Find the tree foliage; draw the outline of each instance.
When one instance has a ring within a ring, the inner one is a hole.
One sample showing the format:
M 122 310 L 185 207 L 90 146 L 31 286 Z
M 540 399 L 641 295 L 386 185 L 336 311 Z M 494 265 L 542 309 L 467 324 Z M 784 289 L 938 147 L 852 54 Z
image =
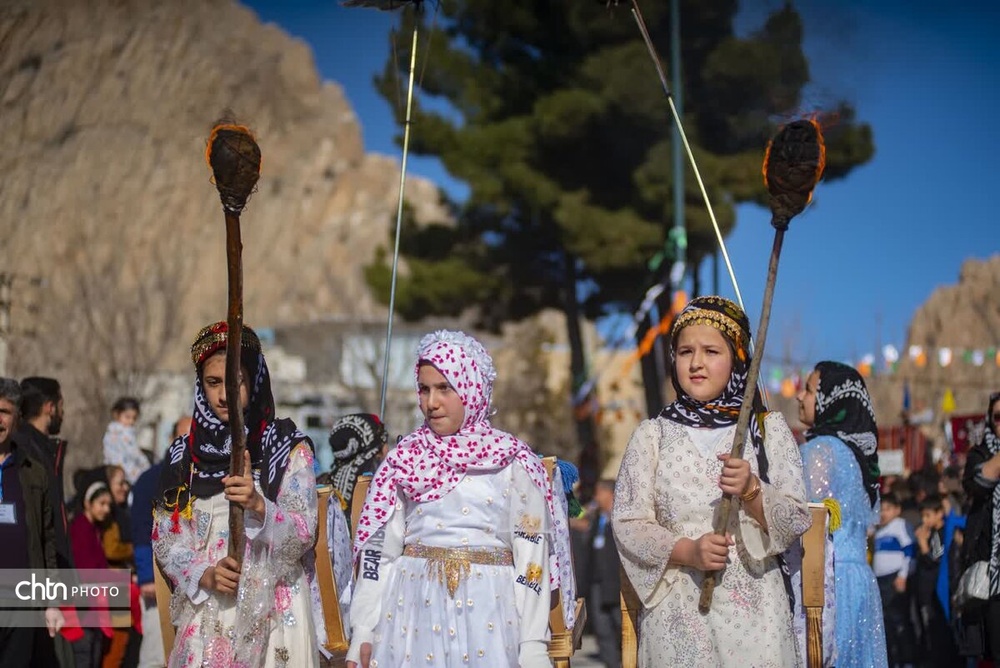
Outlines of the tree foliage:
M 457 225 L 419 227 L 409 222 L 400 241 L 408 271 L 400 281 L 396 304 L 403 315 L 455 314 L 475 307 L 481 324 L 492 328 L 552 306 L 591 317 L 612 309 L 633 308 L 654 279 L 646 262 L 665 245 L 672 221 L 671 115 L 648 53 L 628 10 L 580 0 L 443 0 L 435 16 L 406 13 L 390 60 L 375 85 L 395 105 L 409 69 L 408 36 L 418 20 L 423 41 L 432 47 L 421 51 L 410 147 L 415 153 L 438 156 L 450 173 L 470 186 L 468 201 L 456 205 Z M 746 37 L 735 36 L 732 24 L 738 8 L 734 0 L 681 0 L 684 124 L 724 234 L 735 225 L 735 204 L 766 201 L 760 171 L 763 149 L 781 121 L 802 114 L 802 89 L 809 81 L 809 67 L 802 50 L 802 21 L 790 5 L 773 13 L 759 30 Z M 827 181 L 844 177 L 874 154 L 870 126 L 855 123 L 853 109 L 845 101 L 835 110 L 837 123 L 827 130 Z M 715 236 L 694 178 L 685 177 L 688 262 L 696 263 L 714 250 Z M 668 53 L 669 2 L 646 2 L 642 8 L 649 30 L 662 55 Z M 387 300 L 389 268 L 384 256 L 368 269 L 369 283 Z

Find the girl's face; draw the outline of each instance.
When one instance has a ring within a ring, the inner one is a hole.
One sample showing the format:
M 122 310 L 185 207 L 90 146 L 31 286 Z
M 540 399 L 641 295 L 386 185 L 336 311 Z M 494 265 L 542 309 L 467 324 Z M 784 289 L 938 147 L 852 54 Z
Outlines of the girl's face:
M 444 437 L 457 433 L 464 422 L 465 412 L 461 397 L 442 374 L 432 364 L 421 364 L 418 371 L 418 389 L 420 409 L 424 416 L 427 424 L 436 435 Z
M 106 490 L 102 490 L 94 495 L 90 501 L 85 503 L 84 513 L 92 523 L 99 524 L 104 522 L 110 514 L 111 508 L 111 494 Z
M 202 369 L 202 386 L 209 406 L 221 422 L 228 423 L 229 419 L 229 408 L 226 400 L 225 383 L 225 374 L 226 354 L 224 348 L 204 361 Z M 241 368 L 240 391 L 240 402 L 243 407 L 247 406 L 249 399 L 248 374 L 246 368 Z
M 116 469 L 111 475 L 108 485 L 115 503 L 122 504 L 127 501 L 129 487 L 123 471 Z
M 116 421 L 127 427 L 133 426 L 136 424 L 139 414 L 137 410 L 129 408 L 116 413 L 115 416 Z
M 806 427 L 813 427 L 815 423 L 816 411 L 816 398 L 820 379 L 820 375 L 818 371 L 814 370 L 807 378 L 805 384 L 796 397 L 799 404 L 799 419 Z
M 733 357 L 730 348 L 721 332 L 711 326 L 698 324 L 685 327 L 678 335 L 675 354 L 675 368 L 680 386 L 687 395 L 700 402 L 708 402 L 720 396 L 729 382 L 733 365 Z

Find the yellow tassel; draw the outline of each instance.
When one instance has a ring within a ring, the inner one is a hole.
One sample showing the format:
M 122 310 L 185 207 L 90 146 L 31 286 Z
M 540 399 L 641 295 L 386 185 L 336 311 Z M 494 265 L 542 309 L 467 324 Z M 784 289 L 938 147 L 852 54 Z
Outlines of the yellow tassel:
M 841 526 L 842 521 L 840 503 L 835 499 L 831 497 L 823 500 L 823 504 L 828 510 L 830 515 L 829 524 L 829 529 L 830 533 L 837 531 Z
M 347 511 L 348 507 L 346 500 L 338 490 L 334 489 L 333 494 L 339 502 L 342 511 Z

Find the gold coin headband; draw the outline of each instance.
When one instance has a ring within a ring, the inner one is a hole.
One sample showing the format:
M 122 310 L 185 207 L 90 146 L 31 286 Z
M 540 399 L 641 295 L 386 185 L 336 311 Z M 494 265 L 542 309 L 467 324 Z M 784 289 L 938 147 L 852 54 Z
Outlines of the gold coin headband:
M 191 354 L 192 362 L 198 367 L 207 357 L 227 345 L 228 335 L 228 326 L 226 322 L 219 322 L 202 328 L 191 348 Z M 242 336 L 242 349 L 257 353 L 261 352 L 261 344 L 255 332 L 244 324 Z
M 745 361 L 746 357 L 746 343 L 744 329 L 739 323 L 737 319 L 741 313 L 738 306 L 729 300 L 715 296 L 699 298 L 697 305 L 693 302 L 681 312 L 674 324 L 673 333 L 674 340 L 683 328 L 693 325 L 704 325 L 712 327 L 718 330 L 732 342 L 739 358 Z M 700 304 L 704 303 L 721 306 L 723 311 L 706 308 L 701 308 Z

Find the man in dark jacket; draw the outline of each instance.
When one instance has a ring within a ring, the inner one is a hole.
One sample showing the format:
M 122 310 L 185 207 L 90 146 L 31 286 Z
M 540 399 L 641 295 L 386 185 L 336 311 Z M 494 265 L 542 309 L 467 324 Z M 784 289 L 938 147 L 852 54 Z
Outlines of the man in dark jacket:
M 618 668 L 621 664 L 621 641 L 622 619 L 620 604 L 620 562 L 610 522 L 614 498 L 615 480 L 603 479 L 596 484 L 594 498 L 596 512 L 591 525 L 585 574 L 589 574 L 588 605 L 588 616 L 598 644 L 601 661 L 610 668 Z
M 64 498 L 63 471 L 65 456 L 65 441 L 53 438 L 60 431 L 63 419 L 63 398 L 58 380 L 42 377 L 28 377 L 21 381 L 21 420 L 14 438 L 28 456 L 42 464 L 49 476 L 49 498 L 53 506 L 57 562 L 60 569 L 72 568 L 74 564 L 68 536 L 68 521 Z
M 64 496 L 63 473 L 66 442 L 55 438 L 62 426 L 64 412 L 63 399 L 59 382 L 55 379 L 44 377 L 28 377 L 21 381 L 20 421 L 14 439 L 28 457 L 41 464 L 48 477 L 48 501 L 52 509 L 55 538 L 56 562 L 60 570 L 72 569 L 74 565 L 68 531 L 68 519 Z M 36 636 L 35 658 L 43 654 L 48 665 L 56 665 L 56 657 L 61 668 L 71 668 L 74 664 L 70 644 L 62 634 L 51 640 L 39 632 Z
M 0 546 L 0 569 L 56 569 L 57 565 L 52 505 L 49 501 L 49 481 L 47 473 L 41 464 L 27 455 L 24 449 L 18 446 L 12 437 L 17 424 L 21 394 L 17 381 L 0 377 Z M 44 665 L 50 656 L 40 657 L 33 651 L 40 629 L 3 624 L 0 628 L 0 666 L 13 668 L 23 666 Z M 49 608 L 44 612 L 47 634 L 51 640 L 63 626 L 62 615 L 57 608 Z

